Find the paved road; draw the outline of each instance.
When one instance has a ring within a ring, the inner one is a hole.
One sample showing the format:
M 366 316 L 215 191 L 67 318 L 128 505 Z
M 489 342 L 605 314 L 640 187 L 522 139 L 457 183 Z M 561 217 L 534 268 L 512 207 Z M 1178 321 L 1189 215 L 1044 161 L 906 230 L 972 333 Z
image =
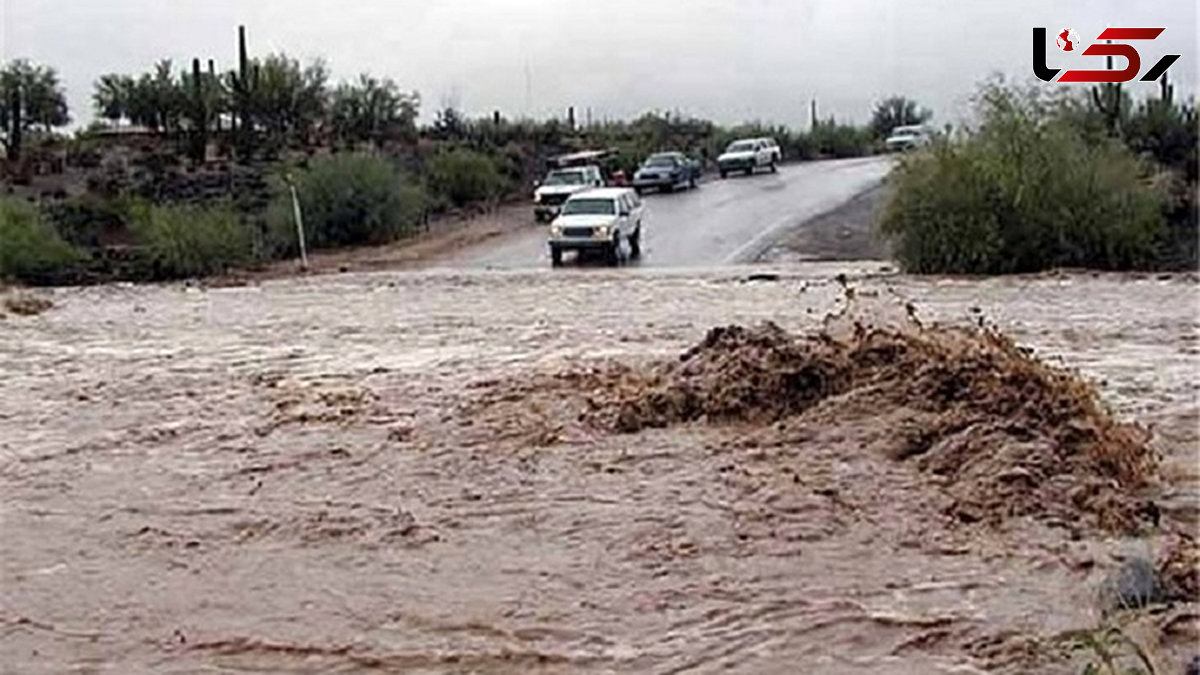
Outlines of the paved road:
M 642 260 L 627 263 L 646 266 L 708 266 L 752 261 L 782 233 L 836 207 L 879 182 L 893 166 L 889 158 L 877 157 L 802 163 L 781 167 L 777 174 L 760 173 L 753 176 L 705 180 L 696 190 L 680 193 L 647 195 L 648 214 L 645 229 Z M 500 241 L 495 241 L 464 252 L 455 262 L 468 267 L 523 268 L 550 265 L 543 226 Z

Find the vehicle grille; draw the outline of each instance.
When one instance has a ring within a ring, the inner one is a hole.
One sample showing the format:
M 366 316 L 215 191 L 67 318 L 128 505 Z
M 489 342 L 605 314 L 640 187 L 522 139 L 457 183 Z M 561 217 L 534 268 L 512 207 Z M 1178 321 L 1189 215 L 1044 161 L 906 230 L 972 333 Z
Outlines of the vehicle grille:
M 567 227 L 563 229 L 563 236 L 568 237 L 580 237 L 589 238 L 593 236 L 593 229 L 590 227 Z
M 646 173 L 648 174 L 643 174 L 639 177 L 644 180 L 657 180 L 660 175 L 652 173 Z
M 558 206 L 565 202 L 569 196 L 565 194 L 546 194 L 541 197 L 541 205 Z

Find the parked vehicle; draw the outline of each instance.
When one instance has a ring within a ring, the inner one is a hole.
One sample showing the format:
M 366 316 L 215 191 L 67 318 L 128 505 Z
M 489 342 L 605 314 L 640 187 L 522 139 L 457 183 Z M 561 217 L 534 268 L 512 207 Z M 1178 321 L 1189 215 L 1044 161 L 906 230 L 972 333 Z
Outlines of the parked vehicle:
M 642 164 L 634 175 L 633 186 L 640 193 L 650 189 L 658 189 L 665 192 L 672 192 L 677 186 L 685 185 L 690 188 L 694 188 L 701 175 L 701 168 L 698 162 L 679 152 L 664 152 L 650 155 Z
M 908 125 L 894 128 L 889 136 L 884 142 L 888 151 L 899 151 L 922 147 L 928 144 L 931 140 L 931 132 L 923 125 Z
M 558 215 L 561 206 L 570 196 L 581 191 L 603 186 L 604 180 L 599 166 L 581 166 L 573 168 L 555 169 L 550 171 L 534 192 L 534 213 L 537 223 L 551 220 Z
M 574 194 L 564 202 L 560 215 L 551 223 L 548 242 L 552 265 L 561 266 L 564 251 L 601 252 L 611 265 L 620 261 L 622 240 L 628 243 L 631 257 L 640 257 L 640 245 L 645 213 L 644 204 L 634 188 L 598 188 Z
M 777 171 L 777 160 L 776 155 L 763 139 L 743 139 L 732 142 L 717 159 L 718 169 L 722 178 L 726 178 L 729 173 L 740 171 L 748 175 L 753 174 L 759 167 L 766 167 L 773 173 Z

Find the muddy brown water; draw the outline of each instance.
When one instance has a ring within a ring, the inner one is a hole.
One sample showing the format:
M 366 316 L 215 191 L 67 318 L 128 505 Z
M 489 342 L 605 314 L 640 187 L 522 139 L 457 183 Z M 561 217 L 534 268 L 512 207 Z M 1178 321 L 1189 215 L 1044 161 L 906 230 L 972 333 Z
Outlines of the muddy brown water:
M 208 290 L 175 285 L 58 290 L 44 315 L 0 318 L 0 673 L 468 672 L 773 672 L 862 673 L 1078 672 L 1077 666 L 1048 656 L 1054 635 L 1097 622 L 1096 588 L 1127 554 L 1153 555 L 1162 542 L 1013 520 L 1000 527 L 966 526 L 942 515 L 945 497 L 931 478 L 862 449 L 887 430 L 867 423 L 768 427 L 690 424 L 622 436 L 579 426 L 569 402 L 504 395 L 505 386 L 600 361 L 638 362 L 677 355 L 718 325 L 773 321 L 790 330 L 811 330 L 838 301 L 837 271 L 872 274 L 854 283 L 866 295 L 896 292 L 916 303 L 925 319 L 969 321 L 976 307 L 1021 343 L 1100 382 L 1105 397 L 1122 417 L 1151 425 L 1164 461 L 1158 494 L 1166 526 L 1194 527 L 1197 507 L 1197 286 L 1194 278 L 1068 275 L 988 280 L 922 279 L 879 274 L 879 265 L 780 267 L 777 281 L 745 282 L 749 270 L 359 273 Z M 1174 665 L 1187 649 L 1165 644 L 1159 658 Z

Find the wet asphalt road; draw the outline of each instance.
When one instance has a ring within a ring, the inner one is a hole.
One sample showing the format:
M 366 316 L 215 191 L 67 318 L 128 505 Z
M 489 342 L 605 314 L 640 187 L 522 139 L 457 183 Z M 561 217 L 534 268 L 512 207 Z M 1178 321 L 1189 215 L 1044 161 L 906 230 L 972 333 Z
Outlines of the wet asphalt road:
M 751 262 L 765 251 L 780 235 L 823 213 L 833 209 L 881 181 L 893 165 L 887 156 L 799 163 L 780 167 L 778 174 L 760 173 L 723 179 L 708 177 L 694 190 L 665 194 L 648 193 L 642 258 L 626 265 L 689 267 Z M 514 269 L 550 266 L 544 226 L 464 252 L 454 263 L 467 267 Z

